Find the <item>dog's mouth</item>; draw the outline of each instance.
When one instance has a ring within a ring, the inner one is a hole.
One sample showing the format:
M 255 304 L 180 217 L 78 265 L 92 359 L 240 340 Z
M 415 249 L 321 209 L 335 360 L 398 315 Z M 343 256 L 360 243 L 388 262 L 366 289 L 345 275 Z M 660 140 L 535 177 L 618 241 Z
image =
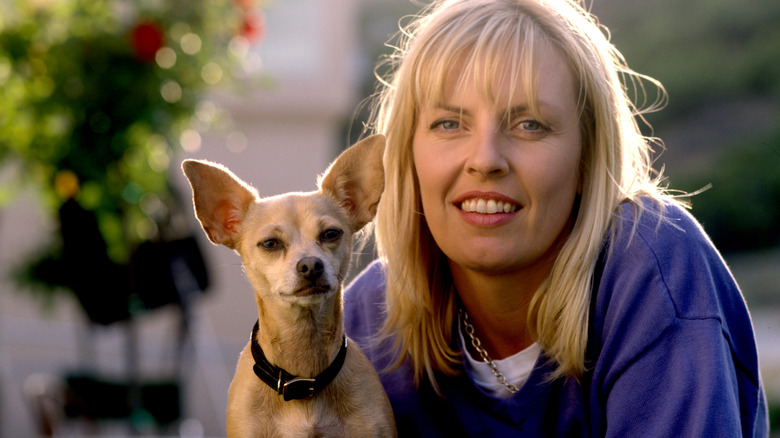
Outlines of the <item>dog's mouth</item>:
M 328 285 L 307 285 L 294 291 L 293 295 L 296 296 L 301 297 L 319 295 L 330 293 L 333 289 Z

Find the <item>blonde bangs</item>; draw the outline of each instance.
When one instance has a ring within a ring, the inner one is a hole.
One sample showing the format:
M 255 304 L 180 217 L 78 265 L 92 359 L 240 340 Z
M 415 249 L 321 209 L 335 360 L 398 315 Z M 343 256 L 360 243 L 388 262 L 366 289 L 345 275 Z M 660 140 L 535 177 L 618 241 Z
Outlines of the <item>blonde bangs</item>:
M 502 14 L 492 13 L 488 10 L 475 19 L 473 15 L 457 17 L 457 11 L 452 14 L 458 18 L 446 17 L 449 21 L 448 25 L 438 28 L 426 35 L 416 35 L 424 44 L 410 51 L 407 57 L 415 60 L 412 69 L 414 75 L 410 83 L 412 99 L 417 109 L 434 107 L 453 95 L 447 87 L 455 79 L 454 88 L 459 89 L 472 85 L 480 97 L 490 104 L 496 105 L 499 84 L 510 83 L 509 94 L 513 95 L 518 87 L 525 92 L 529 110 L 535 117 L 540 117 L 537 102 L 537 78 L 538 54 L 548 39 L 531 18 L 519 9 Z M 454 36 L 451 27 L 460 29 Z M 451 78 L 452 74 L 459 74 L 457 78 Z M 471 79 L 472 84 L 465 84 Z

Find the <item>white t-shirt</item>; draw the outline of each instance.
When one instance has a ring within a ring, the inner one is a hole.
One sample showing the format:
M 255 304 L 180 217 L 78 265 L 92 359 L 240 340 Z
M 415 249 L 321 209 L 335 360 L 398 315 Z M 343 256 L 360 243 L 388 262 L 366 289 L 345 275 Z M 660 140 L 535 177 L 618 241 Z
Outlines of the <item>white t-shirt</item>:
M 541 351 L 541 347 L 537 342 L 509 357 L 499 360 L 493 360 L 498 369 L 506 378 L 508 382 L 519 388 L 526 382 L 535 365 Z M 464 364 L 473 383 L 490 395 L 497 398 L 507 398 L 512 395 L 508 390 L 493 374 L 487 362 L 475 359 L 469 353 L 466 347 L 467 343 L 460 328 L 458 331 L 464 358 Z

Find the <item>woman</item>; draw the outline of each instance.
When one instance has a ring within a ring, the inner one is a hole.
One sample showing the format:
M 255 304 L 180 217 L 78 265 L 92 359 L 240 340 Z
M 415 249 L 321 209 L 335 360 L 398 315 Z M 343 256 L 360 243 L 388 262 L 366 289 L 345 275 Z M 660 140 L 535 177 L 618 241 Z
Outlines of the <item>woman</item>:
M 631 72 L 588 13 L 572 0 L 442 0 L 432 4 L 407 30 L 398 50 L 395 69 L 381 93 L 374 128 L 387 136 L 385 191 L 376 217 L 376 237 L 380 258 L 356 279 L 345 294 L 346 331 L 361 344 L 379 372 L 394 408 L 400 436 L 766 436 L 767 418 L 751 321 L 741 294 L 722 259 L 696 221 L 661 186 L 650 165 L 650 143 L 640 133 L 626 89 L 642 90 L 640 80 L 649 80 Z

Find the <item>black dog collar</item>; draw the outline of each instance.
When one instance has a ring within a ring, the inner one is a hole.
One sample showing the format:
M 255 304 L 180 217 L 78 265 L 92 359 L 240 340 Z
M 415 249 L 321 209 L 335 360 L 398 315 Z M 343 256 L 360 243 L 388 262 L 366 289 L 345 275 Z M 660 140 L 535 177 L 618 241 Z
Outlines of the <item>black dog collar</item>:
M 251 337 L 251 350 L 255 363 L 253 367 L 254 372 L 263 382 L 283 396 L 285 401 L 311 398 L 328 385 L 338 374 L 345 360 L 347 349 L 347 339 L 345 335 L 342 344 L 337 356 L 331 364 L 320 374 L 314 378 L 304 378 L 292 375 L 285 370 L 270 364 L 256 340 L 257 333 L 259 329 L 259 320 L 254 326 Z

